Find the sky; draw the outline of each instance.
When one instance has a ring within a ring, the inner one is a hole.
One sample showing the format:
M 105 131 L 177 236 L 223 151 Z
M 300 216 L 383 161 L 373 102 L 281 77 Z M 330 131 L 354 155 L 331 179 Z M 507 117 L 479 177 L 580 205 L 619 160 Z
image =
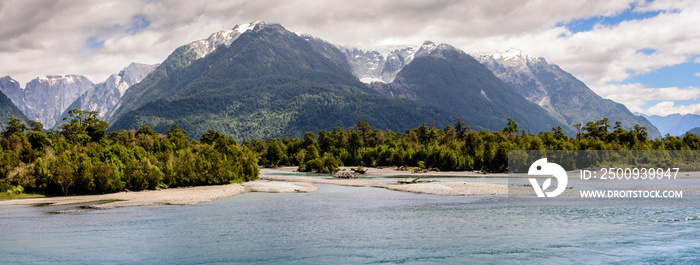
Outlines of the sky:
M 630 111 L 652 115 L 687 114 L 700 114 L 700 0 L 581 0 L 559 1 L 527 0 L 516 1 L 506 0 L 394 0 L 314 1 L 303 0 L 211 1 L 127 0 L 71 1 L 49 0 L 0 0 L 0 76 L 8 75 L 23 84 L 39 76 L 63 74 L 82 74 L 97 84 L 132 62 L 161 63 L 176 47 L 207 37 L 212 33 L 256 20 L 279 23 L 291 31 L 310 34 L 338 45 L 367 48 L 385 45 L 417 45 L 426 40 L 453 45 L 472 55 L 490 54 L 516 48 L 531 56 L 541 57 L 573 74 L 601 96 L 625 104 Z

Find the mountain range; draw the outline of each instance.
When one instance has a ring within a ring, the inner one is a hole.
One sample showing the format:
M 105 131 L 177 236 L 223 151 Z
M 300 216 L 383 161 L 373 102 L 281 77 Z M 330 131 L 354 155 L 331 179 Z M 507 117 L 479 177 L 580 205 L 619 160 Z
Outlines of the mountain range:
M 93 87 L 94 85 L 90 80 L 83 76 L 79 75 L 51 75 L 34 79 L 27 83 L 24 89 L 20 88 L 19 83 L 7 76 L 2 78 L 10 82 L 3 82 L 0 87 L 0 90 L 9 97 L 12 101 L 26 116 L 29 119 L 41 122 L 45 128 L 52 128 L 60 118 L 63 111 L 71 105 L 73 101 Z
M 543 109 L 528 101 L 524 97 L 512 92 L 512 88 L 498 78 L 486 67 L 464 52 L 446 44 L 435 45 L 431 43 L 425 43 L 417 51 L 410 63 L 398 72 L 393 82 L 387 84 L 379 82 L 372 82 L 371 87 L 388 97 L 410 99 L 421 104 L 441 108 L 458 115 L 468 124 L 472 124 L 477 129 L 498 130 L 504 128 L 504 123 L 509 117 L 520 123 L 522 129 L 532 132 L 549 131 L 553 127 L 561 125 Z M 573 133 L 572 128 L 564 127 L 565 132 Z
M 517 93 L 546 110 L 551 116 L 564 125 L 563 127 L 573 128 L 576 123 L 585 126 L 587 122 L 600 120 L 607 117 L 612 123 L 620 121 L 625 129 L 638 124 L 646 127 L 650 138 L 662 137 L 657 128 L 645 118 L 635 115 L 622 104 L 601 97 L 572 75 L 562 70 L 559 66 L 547 63 L 544 58 L 535 58 L 528 56 L 517 50 L 511 49 L 501 54 L 484 56 L 478 56 L 479 61 L 485 65 L 500 79 L 511 86 Z
M 394 46 L 371 50 L 338 46 L 312 36 L 293 33 L 278 24 L 255 22 L 214 33 L 210 37 L 178 47 L 163 63 L 156 65 L 132 64 L 96 86 L 80 75 L 50 76 L 33 80 L 23 89 L 9 77 L 0 78 L 0 88 L 28 118 L 40 121 L 48 128 L 55 126 L 73 108 L 99 111 L 100 117 L 112 124 L 110 130 L 135 129 L 144 123 L 163 133 L 176 122 L 191 136 L 197 136 L 210 128 L 238 138 L 299 137 L 308 131 L 329 130 L 335 126 L 350 127 L 362 119 L 377 128 L 401 131 L 424 123 L 439 126 L 454 124 L 453 118 L 460 117 L 475 129 L 499 130 L 505 126 L 507 118 L 512 118 L 530 133 L 550 130 L 558 125 L 569 135 L 575 134 L 574 124 L 608 118 L 612 121 L 621 121 L 626 128 L 639 123 L 647 128 L 651 137 L 661 136 L 656 127 L 644 118 L 630 113 L 623 105 L 601 98 L 575 77 L 541 58 L 534 58 L 512 51 L 496 55 L 474 57 L 452 46 L 427 41 L 420 46 Z
M 657 127 L 658 127 L 661 134 L 664 135 L 668 134 L 674 136 L 683 136 L 687 132 L 697 127 L 700 127 L 700 115 L 688 114 L 684 115 L 676 114 L 664 116 L 650 115 L 641 115 L 644 117 Z M 692 131 L 697 133 L 697 130 Z
M 97 111 L 99 118 L 103 119 L 114 109 L 120 104 L 122 97 L 131 86 L 140 82 L 158 66 L 158 64 L 152 65 L 132 63 L 117 74 L 110 75 L 107 80 L 92 87 L 79 97 L 62 113 L 62 117 L 68 117 L 68 110 L 76 109 L 92 111 Z
M 355 125 L 358 120 L 364 120 L 377 128 L 403 130 L 422 122 L 444 126 L 452 122 L 454 115 L 438 108 L 419 106 L 408 100 L 386 98 L 363 84 L 349 72 L 330 59 L 320 53 L 305 39 L 277 24 L 257 23 L 242 27 L 236 27 L 230 35 L 235 41 L 225 42 L 212 52 L 198 60 L 191 44 L 180 47 L 153 72 L 140 83 L 127 90 L 120 105 L 111 117 L 112 129 L 133 129 L 145 123 L 157 131 L 165 131 L 175 122 L 192 135 L 198 135 L 210 128 L 238 138 L 256 138 L 292 136 L 299 137 L 308 131 L 329 130 L 335 126 L 348 127 Z
M 79 109 L 99 112 L 99 117 L 102 118 L 120 102 L 121 97 L 130 86 L 139 82 L 158 65 L 149 65 L 132 63 L 117 74 L 113 74 L 105 81 L 94 85 L 87 77 L 80 75 L 51 75 L 34 79 L 27 83 L 24 89 L 20 88 L 20 83 L 8 76 L 0 78 L 0 91 L 10 99 L 15 107 L 20 110 L 21 116 L 14 115 L 25 120 L 29 119 L 41 122 L 45 128 L 54 128 L 62 123 L 62 118 L 68 116 L 67 111 L 73 109 Z

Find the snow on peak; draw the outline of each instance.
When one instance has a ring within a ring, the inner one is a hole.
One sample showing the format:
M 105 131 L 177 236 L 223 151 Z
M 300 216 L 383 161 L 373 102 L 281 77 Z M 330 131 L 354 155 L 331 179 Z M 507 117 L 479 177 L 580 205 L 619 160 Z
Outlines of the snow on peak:
M 428 40 L 424 41 L 420 48 L 426 47 L 424 48 L 433 48 L 433 49 L 438 46 L 434 43 L 434 42 Z
M 244 33 L 249 30 L 254 30 L 256 25 L 263 24 L 267 24 L 263 21 L 254 21 L 247 24 L 243 24 L 237 25 L 231 30 L 236 31 L 241 34 Z
M 433 42 L 431 41 L 424 41 L 424 42 L 416 52 L 414 56 L 416 58 L 431 54 L 438 46 Z
M 64 77 L 63 77 L 66 81 L 67 82 L 71 83 L 75 82 L 74 76 L 72 75 L 64 75 Z
M 543 60 L 542 58 L 530 56 L 526 54 L 522 51 L 518 49 L 513 48 L 509 48 L 503 52 L 492 55 L 494 59 L 505 61 L 509 61 L 529 63 L 536 63 Z
M 513 48 L 509 48 L 503 52 L 495 55 L 494 57 L 499 58 L 506 60 L 519 59 L 523 58 L 527 58 L 528 56 L 524 54 L 521 50 Z
M 213 33 L 206 39 L 195 41 L 189 44 L 189 49 L 195 52 L 197 60 L 204 57 L 216 50 L 216 48 L 222 45 L 229 47 L 233 41 L 234 41 L 242 34 L 250 30 L 257 30 L 262 25 L 266 25 L 266 21 L 254 21 L 247 24 L 241 24 L 236 26 L 229 30 L 225 30 Z
M 392 54 L 394 54 L 398 52 L 404 51 L 408 52 L 412 56 L 419 47 L 420 46 L 412 45 L 382 45 L 372 48 L 366 48 L 362 50 L 365 51 L 370 52 L 372 51 L 377 52 L 385 58 L 389 57 Z

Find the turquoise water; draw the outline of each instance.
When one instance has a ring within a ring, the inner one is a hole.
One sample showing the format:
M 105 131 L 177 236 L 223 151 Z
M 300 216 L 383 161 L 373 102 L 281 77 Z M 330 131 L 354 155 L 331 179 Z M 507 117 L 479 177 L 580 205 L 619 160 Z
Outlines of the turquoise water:
M 70 214 L 48 214 L 59 207 L 0 206 L 0 263 L 71 264 L 219 264 L 242 263 L 265 264 L 428 264 L 498 263 L 515 264 L 592 264 L 607 263 L 628 264 L 651 263 L 700 264 L 700 208 L 563 208 L 509 207 L 504 196 L 445 196 L 409 193 L 373 188 L 319 185 L 319 191 L 312 193 L 286 194 L 249 193 L 197 205 L 136 207 L 82 212 Z

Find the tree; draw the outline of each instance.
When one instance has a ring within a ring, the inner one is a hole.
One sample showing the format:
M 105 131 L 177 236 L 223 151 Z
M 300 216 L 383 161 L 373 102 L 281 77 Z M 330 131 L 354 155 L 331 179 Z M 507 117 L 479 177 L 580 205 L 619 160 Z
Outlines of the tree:
M 186 131 L 180 129 L 178 125 L 175 122 L 167 132 L 167 138 L 174 144 L 176 149 L 178 150 L 183 149 L 189 146 L 189 137 L 186 136 Z
M 137 130 L 136 135 L 151 135 L 151 136 L 156 134 L 157 133 L 153 130 L 147 125 L 143 125 Z
M 518 124 L 511 118 L 507 118 L 507 125 L 502 130 L 503 133 L 509 134 L 513 133 L 513 134 L 518 132 Z
M 7 127 L 6 129 L 3 133 L 3 137 L 7 138 L 12 135 L 17 133 L 21 133 L 25 131 L 26 131 L 27 127 L 21 119 L 14 118 L 12 117 L 8 117 L 9 122 Z
M 72 120 L 68 123 L 64 123 L 59 126 L 62 135 L 72 143 L 80 143 L 84 144 L 90 141 L 94 142 L 98 142 L 105 138 L 105 132 L 109 125 L 107 122 L 101 120 L 97 117 L 98 113 L 97 111 L 86 111 L 75 109 L 73 109 L 68 112 Z M 67 121 L 67 116 L 62 119 Z
M 471 126 L 463 126 L 465 125 L 465 121 L 464 123 L 461 118 L 459 118 L 459 117 L 455 119 L 456 123 L 455 122 L 454 128 L 456 135 L 457 138 L 460 139 L 464 139 L 465 136 L 468 131 L 470 130 Z
M 577 140 L 580 140 L 581 138 L 581 128 L 582 124 L 580 123 L 576 123 L 578 124 L 574 124 L 575 129 L 576 127 L 577 132 L 576 137 L 577 135 Z
M 367 122 L 360 120 L 356 126 L 356 129 L 360 131 L 361 132 L 362 140 L 363 145 L 362 143 L 363 148 L 366 148 L 367 140 L 367 136 L 368 132 L 372 131 L 372 128 Z
M 304 134 L 304 139 L 302 144 L 305 148 L 306 147 L 317 144 L 316 143 L 316 136 L 315 134 L 311 132 L 308 132 Z
M 361 135 L 358 131 L 349 131 L 348 144 L 352 152 L 354 158 L 358 158 L 358 151 L 360 147 L 364 146 L 364 142 L 363 139 Z
M 29 130 L 32 131 L 39 132 L 43 131 L 43 124 L 40 122 L 39 122 L 32 120 L 28 120 L 27 123 L 28 127 L 29 125 Z
M 224 135 L 218 132 L 208 128 L 207 132 L 201 135 L 200 142 L 207 144 L 212 145 L 216 142 L 218 142 L 225 143 L 226 139 Z

